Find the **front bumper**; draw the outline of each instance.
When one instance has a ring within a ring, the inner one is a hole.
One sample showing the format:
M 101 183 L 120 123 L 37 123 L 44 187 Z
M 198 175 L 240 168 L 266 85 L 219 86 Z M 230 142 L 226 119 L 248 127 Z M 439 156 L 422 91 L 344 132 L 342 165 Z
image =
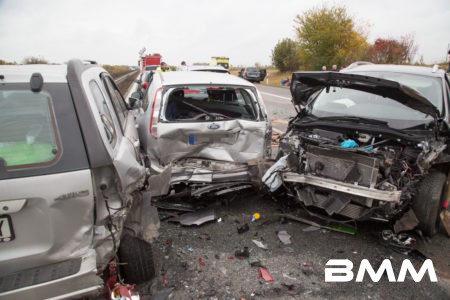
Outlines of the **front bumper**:
M 401 191 L 385 191 L 367 187 L 356 185 L 335 180 L 327 178 L 324 178 L 312 175 L 300 174 L 291 172 L 283 173 L 283 181 L 286 182 L 299 183 L 311 185 L 335 191 L 353 195 L 382 201 L 393 202 L 397 203 L 400 202 L 402 193 Z

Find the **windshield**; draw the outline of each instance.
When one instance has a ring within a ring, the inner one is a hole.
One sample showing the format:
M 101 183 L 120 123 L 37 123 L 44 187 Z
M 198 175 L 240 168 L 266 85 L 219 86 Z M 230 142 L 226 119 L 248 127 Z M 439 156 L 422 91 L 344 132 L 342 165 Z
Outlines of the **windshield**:
M 307 105 L 307 112 L 317 117 L 346 116 L 350 116 L 380 120 L 387 122 L 389 126 L 398 129 L 404 129 L 431 122 L 433 118 L 406 106 L 392 99 L 361 91 L 345 88 L 331 87 L 328 93 L 325 88 L 315 94 L 316 98 Z
M 255 96 L 250 89 L 241 87 L 221 86 L 187 86 L 174 89 L 169 95 L 165 112 L 165 118 L 169 121 L 204 121 L 217 120 L 238 119 L 255 120 L 258 116 L 256 107 L 254 103 Z
M 399 82 L 401 84 L 405 85 L 414 89 L 421 93 L 425 97 L 435 106 L 437 107 L 440 112 L 442 112 L 443 99 L 441 79 L 436 77 L 412 74 L 378 71 L 365 71 L 363 72 L 353 72 L 358 74 L 371 76 Z

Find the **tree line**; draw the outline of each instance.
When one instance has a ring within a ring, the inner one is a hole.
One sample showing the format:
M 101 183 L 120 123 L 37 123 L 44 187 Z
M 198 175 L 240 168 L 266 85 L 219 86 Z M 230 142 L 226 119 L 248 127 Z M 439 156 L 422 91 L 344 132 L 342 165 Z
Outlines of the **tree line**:
M 294 18 L 296 39 L 285 38 L 279 41 L 272 50 L 272 64 L 281 71 L 292 71 L 300 69 L 313 70 L 320 70 L 322 66 L 336 65 L 342 68 L 356 61 L 370 61 L 374 63 L 401 64 L 411 64 L 417 50 L 413 35 L 406 35 L 399 38 L 377 38 L 373 44 L 367 42 L 367 29 L 357 25 L 344 7 L 324 7 L 311 9 Z

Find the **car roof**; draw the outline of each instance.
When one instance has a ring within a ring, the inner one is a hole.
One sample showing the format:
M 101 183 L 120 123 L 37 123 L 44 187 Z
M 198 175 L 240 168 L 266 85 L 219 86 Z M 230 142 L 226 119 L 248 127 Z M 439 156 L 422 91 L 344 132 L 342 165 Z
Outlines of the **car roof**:
M 4 75 L 4 79 L 0 81 L 1 82 L 12 82 L 10 83 L 19 82 L 29 82 L 32 74 L 35 73 L 39 73 L 43 76 L 44 82 L 57 82 L 61 83 L 63 82 L 67 82 L 67 65 L 58 65 L 36 64 L 32 64 L 28 65 L 4 65 L 0 66 L 0 75 Z
M 439 77 L 444 77 L 445 71 L 441 69 L 436 70 L 438 71 L 433 72 L 433 68 L 429 67 L 418 66 L 406 65 L 401 65 L 379 64 L 363 64 L 365 65 L 360 65 L 350 68 L 352 69 L 347 69 L 340 71 L 345 73 L 369 72 L 389 72 L 404 73 L 420 75 L 424 76 Z
M 250 87 L 254 87 L 254 85 L 247 81 L 236 76 L 225 73 L 207 72 L 200 71 L 192 72 L 187 72 L 180 71 L 176 72 L 170 72 L 156 73 L 161 75 L 162 86 L 175 85 L 184 85 L 188 84 L 192 85 L 201 84 L 212 84 L 233 85 L 246 86 Z
M 225 68 L 219 65 L 217 66 L 188 66 L 187 69 L 189 71 L 212 71 L 217 72 L 230 73 Z

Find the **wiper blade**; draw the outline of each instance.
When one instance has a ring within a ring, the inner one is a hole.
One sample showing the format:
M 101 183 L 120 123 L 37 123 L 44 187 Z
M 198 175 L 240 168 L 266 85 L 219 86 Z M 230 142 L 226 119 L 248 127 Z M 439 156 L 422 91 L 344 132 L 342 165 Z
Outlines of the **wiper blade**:
M 388 122 L 376 119 L 367 118 L 352 116 L 337 116 L 319 117 L 308 115 L 309 118 L 309 116 L 313 117 L 314 121 L 316 120 L 325 121 L 347 121 L 351 122 L 367 124 L 376 125 L 381 125 L 388 126 Z

